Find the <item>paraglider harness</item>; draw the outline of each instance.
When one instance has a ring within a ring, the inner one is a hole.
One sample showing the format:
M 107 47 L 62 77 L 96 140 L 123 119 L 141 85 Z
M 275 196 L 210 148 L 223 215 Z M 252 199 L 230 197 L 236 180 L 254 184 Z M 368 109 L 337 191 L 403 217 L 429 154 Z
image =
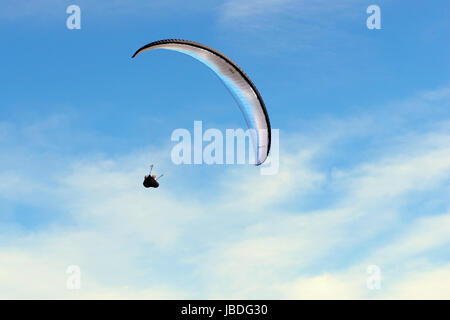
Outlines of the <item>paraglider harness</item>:
M 143 184 L 145 188 L 150 188 L 150 187 L 154 188 L 158 188 L 159 187 L 159 183 L 158 181 L 163 175 L 163 174 L 158 177 L 159 178 L 154 178 L 151 174 L 153 167 L 153 165 L 151 165 L 150 170 L 150 172 L 148 176 L 145 176 L 145 178 Z

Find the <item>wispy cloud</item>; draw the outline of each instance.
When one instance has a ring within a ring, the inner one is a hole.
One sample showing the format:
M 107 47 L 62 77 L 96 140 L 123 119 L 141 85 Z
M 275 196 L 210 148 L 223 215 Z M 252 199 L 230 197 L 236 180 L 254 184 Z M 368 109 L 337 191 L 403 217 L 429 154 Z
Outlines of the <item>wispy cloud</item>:
M 254 26 L 258 26 L 262 28 L 268 28 L 272 27 L 285 19 L 291 20 L 295 18 L 298 23 L 313 22 L 321 15 L 332 12 L 333 16 L 327 15 L 329 21 L 346 14 L 344 10 L 348 9 L 353 5 L 359 1 L 355 0 L 349 0 L 337 2 L 332 2 L 324 0 L 303 0 L 299 1 L 287 0 L 246 0 L 242 1 L 236 0 L 228 0 L 222 5 L 221 12 L 221 18 L 222 22 L 232 24 L 244 24 L 249 27 Z M 320 18 L 322 23 L 326 19 Z
M 21 215 L 32 207 L 54 212 L 53 218 L 37 229 L 26 230 L 13 220 L 3 220 L 1 230 L 9 230 L 0 236 L 0 296 L 6 298 L 185 298 L 400 298 L 404 297 L 448 298 L 448 249 L 450 241 L 450 196 L 450 133 L 439 119 L 434 124 L 393 138 L 383 135 L 387 145 L 368 158 L 359 158 L 343 167 L 329 159 L 343 140 L 352 139 L 365 128 L 353 120 L 341 120 L 346 130 L 319 135 L 312 131 L 307 137 L 280 137 L 294 142 L 283 148 L 279 176 L 261 177 L 248 168 L 228 168 L 225 175 L 210 176 L 209 193 L 190 191 L 191 198 L 183 197 L 179 190 L 189 190 L 189 179 L 183 179 L 189 168 L 173 168 L 160 189 L 147 191 L 140 184 L 150 151 L 140 151 L 121 156 L 88 156 L 72 159 L 64 166 L 57 164 L 68 159 L 53 158 L 51 167 L 58 168 L 52 177 L 31 174 L 15 169 L 1 170 L 0 198 L 15 209 L 13 215 Z M 80 265 L 82 273 L 82 290 L 72 291 L 65 289 L 67 265 Z M 383 274 L 382 290 L 370 291 L 366 286 L 368 264 L 378 264 Z M 430 104 L 447 99 L 446 95 L 425 93 Z M 162 158 L 167 149 L 152 153 L 152 159 Z M 21 186 L 24 180 L 31 190 Z M 12 135 L 5 125 L 5 135 Z M 32 126 L 39 131 L 46 126 Z M 28 208 L 21 208 L 25 200 Z
M 288 0 L 267 0 L 257 1 L 253 0 L 241 1 L 232 0 L 226 1 L 223 5 L 222 14 L 224 18 L 229 19 L 234 19 L 247 18 L 251 17 L 271 14 L 278 13 L 283 9 L 290 7 L 294 1 Z

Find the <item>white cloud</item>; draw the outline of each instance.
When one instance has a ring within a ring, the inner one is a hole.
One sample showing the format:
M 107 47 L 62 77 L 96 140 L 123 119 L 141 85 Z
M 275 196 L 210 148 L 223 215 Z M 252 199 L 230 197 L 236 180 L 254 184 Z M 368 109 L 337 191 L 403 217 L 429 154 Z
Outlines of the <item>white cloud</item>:
M 288 0 L 227 0 L 222 7 L 222 16 L 226 19 L 247 19 L 245 20 L 261 18 L 263 16 L 275 16 L 279 14 L 294 14 L 299 18 L 303 18 L 318 13 L 331 12 L 336 14 L 336 11 L 348 8 L 349 6 L 359 1 L 355 0 L 349 0 L 337 2 L 336 3 L 324 0 L 302 0 L 298 1 Z
M 287 5 L 293 4 L 291 0 L 247 0 L 245 1 L 232 0 L 226 1 L 223 5 L 223 16 L 228 19 L 247 18 L 250 16 L 256 16 L 266 14 L 279 12 L 281 9 L 285 9 Z
M 158 299 L 169 299 L 186 295 L 182 292 L 178 292 L 171 288 L 164 286 L 156 286 L 153 288 L 138 288 L 131 286 L 111 286 L 99 284 L 81 265 L 81 288 L 78 290 L 71 290 L 66 287 L 67 276 L 66 271 L 69 264 L 59 257 L 51 257 L 50 255 L 34 254 L 17 250 L 0 250 L 0 280 L 1 286 L 0 295 L 0 299 L 34 299 L 38 297 L 42 299 Z
M 317 276 L 304 277 L 299 278 L 287 284 L 281 285 L 277 288 L 285 299 L 343 299 L 359 299 L 363 296 L 364 292 L 365 275 L 362 273 L 351 275 L 331 274 L 325 273 Z
M 443 299 L 447 300 L 450 299 L 450 266 L 448 263 L 447 265 L 429 270 L 418 272 L 411 272 L 404 275 L 388 292 L 384 297 L 390 299 Z
M 287 0 L 229 0 L 224 2 L 221 8 L 220 18 L 221 22 L 229 26 L 235 25 L 246 26 L 246 31 L 250 28 L 267 29 L 276 27 L 281 20 L 284 25 L 299 24 L 309 31 L 317 31 L 322 28 L 328 26 L 330 22 L 342 16 L 354 16 L 354 12 L 350 8 L 359 0 L 349 0 L 336 2 L 332 2 L 324 0 L 303 0 L 299 1 Z M 320 20 L 321 24 L 321 28 L 313 27 Z
M 420 255 L 425 254 L 433 249 L 448 246 L 450 246 L 450 213 L 433 216 L 420 218 L 409 224 L 407 230 L 403 231 L 404 234 L 390 244 L 375 251 L 370 259 L 372 261 L 382 261 L 386 264 L 394 263 L 399 260 L 405 261 Z
M 358 159 L 349 167 L 337 167 L 330 173 L 330 163 L 322 160 L 336 151 L 336 143 L 347 138 L 345 130 L 337 131 L 336 136 L 324 138 L 313 133 L 299 151 L 295 148 L 283 151 L 279 177 L 256 177 L 257 171 L 230 168 L 226 175 L 209 177 L 209 192 L 198 194 L 193 190 L 189 199 L 177 193 L 181 190 L 189 190 L 190 182 L 175 167 L 158 190 L 144 190 L 140 184 L 149 154 L 146 150 L 119 157 L 88 156 L 81 159 L 73 159 L 52 177 L 31 174 L 5 169 L 1 172 L 0 197 L 9 204 L 43 205 L 64 219 L 51 220 L 43 226 L 29 230 L 17 227 L 1 237 L 0 258 L 0 297 L 53 298 L 185 298 L 349 298 L 448 297 L 448 291 L 438 278 L 448 279 L 448 259 L 433 256 L 449 245 L 450 223 L 449 217 L 450 135 L 438 122 L 432 131 L 420 131 L 389 141 L 389 147 L 369 159 Z M 75 293 L 65 288 L 67 265 L 80 265 L 83 276 L 82 289 Z M 370 264 L 380 265 L 383 275 L 382 289 L 374 291 L 366 289 L 366 267 Z M 413 215 L 408 212 L 408 204 L 414 205 L 418 198 L 431 198 L 430 193 L 441 204 L 439 208 L 419 207 Z M 346 127 L 352 136 L 363 129 L 351 122 Z M 68 161 L 54 157 L 51 167 L 62 168 L 58 161 Z M 28 191 L 19 184 L 24 181 L 32 188 Z M 237 188 L 229 184 L 230 178 L 238 183 Z M 152 151 L 153 158 L 163 157 Z

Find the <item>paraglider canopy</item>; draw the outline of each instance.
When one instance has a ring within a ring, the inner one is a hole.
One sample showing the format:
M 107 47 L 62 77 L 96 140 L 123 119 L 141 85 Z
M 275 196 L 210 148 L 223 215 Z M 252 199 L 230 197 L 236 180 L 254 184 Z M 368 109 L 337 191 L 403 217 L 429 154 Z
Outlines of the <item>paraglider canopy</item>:
M 134 53 L 133 58 L 142 52 L 154 49 L 164 49 L 177 51 L 188 55 L 200 61 L 210 68 L 223 82 L 235 99 L 239 106 L 250 129 L 250 133 L 255 151 L 256 166 L 262 164 L 268 156 L 270 150 L 271 140 L 271 127 L 267 111 L 262 98 L 256 87 L 250 79 L 237 64 L 220 52 L 210 47 L 196 42 L 178 39 L 168 39 L 152 42 L 140 48 Z

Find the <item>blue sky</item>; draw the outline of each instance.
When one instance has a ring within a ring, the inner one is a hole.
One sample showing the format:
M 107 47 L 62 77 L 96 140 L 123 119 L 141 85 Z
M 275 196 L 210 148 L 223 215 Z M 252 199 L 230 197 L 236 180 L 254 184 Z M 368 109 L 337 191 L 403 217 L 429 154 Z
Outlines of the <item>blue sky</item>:
M 0 34 L 5 44 L 1 52 L 0 165 L 0 298 L 410 298 L 450 298 L 450 124 L 449 5 L 447 1 L 401 3 L 397 1 L 297 1 L 281 0 L 175 1 L 17 1 L 0 4 Z M 194 120 L 202 120 L 205 128 L 245 128 L 245 122 L 231 96 L 212 72 L 190 57 L 167 51 L 148 52 L 132 60 L 133 51 L 149 42 L 167 38 L 190 39 L 216 48 L 232 58 L 249 74 L 265 100 L 273 128 L 280 129 L 280 172 L 274 176 L 261 176 L 254 166 L 174 166 L 170 161 L 171 133 L 176 128 L 192 128 Z M 166 174 L 159 190 L 144 190 L 140 183 L 150 163 Z M 65 9 L 72 3 L 81 6 L 81 30 L 67 30 Z M 66 290 L 66 268 L 78 264 L 82 274 L 81 290 Z M 368 30 L 366 8 L 373 3 L 381 7 L 381 30 Z M 367 289 L 367 266 L 376 265 L 381 269 L 382 281 L 380 290 Z

